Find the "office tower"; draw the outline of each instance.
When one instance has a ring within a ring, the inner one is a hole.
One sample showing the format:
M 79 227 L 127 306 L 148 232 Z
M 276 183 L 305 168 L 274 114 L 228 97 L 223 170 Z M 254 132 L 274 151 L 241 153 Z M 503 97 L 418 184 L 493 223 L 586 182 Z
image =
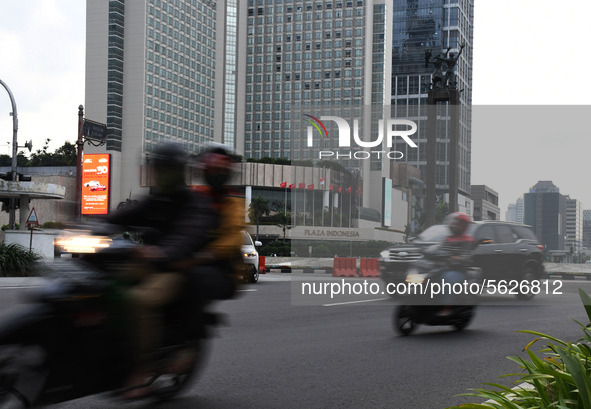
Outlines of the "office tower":
M 566 201 L 566 249 L 574 253 L 578 253 L 582 250 L 583 244 L 583 210 L 581 202 L 576 199 L 572 199 L 567 196 Z
M 584 248 L 591 249 L 591 210 L 588 209 L 583 211 L 583 246 Z
M 500 220 L 500 210 L 498 206 L 498 193 L 491 188 L 485 185 L 471 185 L 472 198 L 474 202 L 474 209 L 473 218 L 475 221 L 492 220 Z
M 507 210 L 505 219 L 512 222 L 523 223 L 523 198 L 519 198 L 516 202 L 508 205 L 508 210 Z
M 234 139 L 235 83 L 233 78 L 236 58 L 236 0 L 220 1 L 178 0 L 87 0 L 86 85 L 85 118 L 107 124 L 109 132 L 107 145 L 97 148 L 85 146 L 85 152 L 106 152 L 111 154 L 111 208 L 121 201 L 145 191 L 142 187 L 148 185 L 145 155 L 161 140 L 173 140 L 183 145 L 188 152 L 196 152 L 208 141 L 224 142 L 233 147 L 241 144 L 240 138 Z
M 549 181 L 539 181 L 536 185 L 531 188 L 529 193 L 524 194 L 524 223 L 533 227 L 537 237 L 544 244 L 548 250 L 557 250 L 561 251 L 565 250 L 566 240 L 566 197 L 559 193 L 559 188 Z

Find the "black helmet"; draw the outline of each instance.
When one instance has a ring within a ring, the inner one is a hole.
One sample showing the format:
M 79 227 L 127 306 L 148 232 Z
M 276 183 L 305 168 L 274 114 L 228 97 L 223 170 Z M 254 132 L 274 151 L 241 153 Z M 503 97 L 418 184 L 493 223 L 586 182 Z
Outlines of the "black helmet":
M 184 150 L 180 144 L 168 141 L 159 143 L 150 156 L 151 162 L 156 169 L 169 168 L 167 169 L 184 171 L 187 161 L 187 156 Z
M 232 151 L 228 146 L 216 143 L 210 143 L 199 157 L 199 168 L 207 184 L 216 189 L 222 188 L 230 179 L 234 172 L 234 156 Z

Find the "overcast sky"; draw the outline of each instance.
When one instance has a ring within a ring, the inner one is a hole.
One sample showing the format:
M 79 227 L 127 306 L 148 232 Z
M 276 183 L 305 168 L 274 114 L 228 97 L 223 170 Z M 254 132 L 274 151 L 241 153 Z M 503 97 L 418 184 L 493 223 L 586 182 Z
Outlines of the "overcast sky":
M 472 137 L 472 184 L 486 184 L 499 193 L 502 219 L 509 202 L 513 202 L 539 180 L 553 180 L 562 193 L 581 200 L 585 208 L 591 208 L 591 190 L 587 179 L 591 173 L 589 154 L 591 146 L 591 131 L 582 119 L 591 118 L 590 107 L 550 109 L 539 105 L 590 105 L 591 91 L 590 71 L 591 53 L 586 46 L 590 31 L 588 19 L 591 14 L 591 2 L 587 0 L 572 0 L 560 3 L 548 0 L 477 0 L 475 6 L 473 90 L 475 109 Z M 42 146 L 46 138 L 52 139 L 51 149 L 61 146 L 65 140 L 75 142 L 77 131 L 77 107 L 84 102 L 85 35 L 85 0 L 36 0 L 14 1 L 2 0 L 0 17 L 0 77 L 10 88 L 16 100 L 19 123 L 19 146 L 33 139 L 34 150 Z M 0 88 L 0 153 L 10 153 L 8 142 L 12 142 L 12 126 L 10 101 L 5 91 Z M 513 109 L 492 108 L 486 105 L 522 105 Z M 529 109 L 523 105 L 538 105 Z M 523 113 L 524 121 L 518 120 Z

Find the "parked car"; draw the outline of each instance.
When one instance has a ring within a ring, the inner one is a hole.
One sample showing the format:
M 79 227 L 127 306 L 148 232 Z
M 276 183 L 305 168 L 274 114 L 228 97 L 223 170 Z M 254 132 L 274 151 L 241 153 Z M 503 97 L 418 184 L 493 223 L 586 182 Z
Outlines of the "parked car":
M 516 223 L 496 221 L 473 222 L 466 233 L 474 237 L 476 245 L 473 251 L 473 258 L 475 266 L 482 269 L 482 278 L 492 280 L 532 280 L 544 278 L 543 253 L 544 247 L 540 244 L 531 227 L 526 225 Z M 446 225 L 435 225 L 427 229 L 406 245 L 396 245 L 382 252 L 379 260 L 381 279 L 386 283 L 398 283 L 404 281 L 407 269 L 412 262 L 422 257 L 422 250 L 427 247 L 440 242 L 451 233 Z M 518 294 L 518 298 L 531 298 L 530 294 Z
M 244 265 L 244 274 L 247 276 L 242 278 L 248 281 L 248 282 L 255 283 L 258 281 L 259 275 L 259 256 L 258 252 L 255 248 L 263 245 L 260 241 L 253 241 L 250 235 L 247 231 L 242 231 L 243 241 L 241 248 L 242 248 L 242 253 Z

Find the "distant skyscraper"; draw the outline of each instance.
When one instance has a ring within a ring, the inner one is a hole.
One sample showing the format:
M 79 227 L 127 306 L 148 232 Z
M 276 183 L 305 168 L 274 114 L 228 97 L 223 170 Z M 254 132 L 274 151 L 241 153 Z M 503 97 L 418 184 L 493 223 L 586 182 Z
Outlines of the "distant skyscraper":
M 591 210 L 584 210 L 583 213 L 583 246 L 588 249 L 591 249 Z
M 552 182 L 546 181 L 540 181 L 524 195 L 524 223 L 533 227 L 538 239 L 550 250 L 565 250 L 566 242 L 566 197 L 559 193 L 559 189 Z
M 506 213 L 506 221 L 509 221 L 519 223 L 523 223 L 523 198 L 520 197 L 515 203 L 509 204 L 508 209 Z
M 172 140 L 184 145 L 188 152 L 196 152 L 208 141 L 224 142 L 233 147 L 242 141 L 234 138 L 235 75 L 236 47 L 236 1 L 156 0 L 87 0 L 86 85 L 85 118 L 108 124 L 109 133 L 107 144 L 101 148 L 84 148 L 87 152 L 106 151 L 112 155 L 111 186 L 111 206 L 142 191 L 141 186 L 147 184 L 144 157 L 160 140 Z
M 566 205 L 566 246 L 567 250 L 571 250 L 575 253 L 581 252 L 583 245 L 583 211 L 581 202 L 576 199 L 572 199 L 567 196 Z
M 486 185 L 472 185 L 471 188 L 474 205 L 474 212 L 473 217 L 475 221 L 492 220 L 500 220 L 500 210 L 498 206 L 498 193 Z

